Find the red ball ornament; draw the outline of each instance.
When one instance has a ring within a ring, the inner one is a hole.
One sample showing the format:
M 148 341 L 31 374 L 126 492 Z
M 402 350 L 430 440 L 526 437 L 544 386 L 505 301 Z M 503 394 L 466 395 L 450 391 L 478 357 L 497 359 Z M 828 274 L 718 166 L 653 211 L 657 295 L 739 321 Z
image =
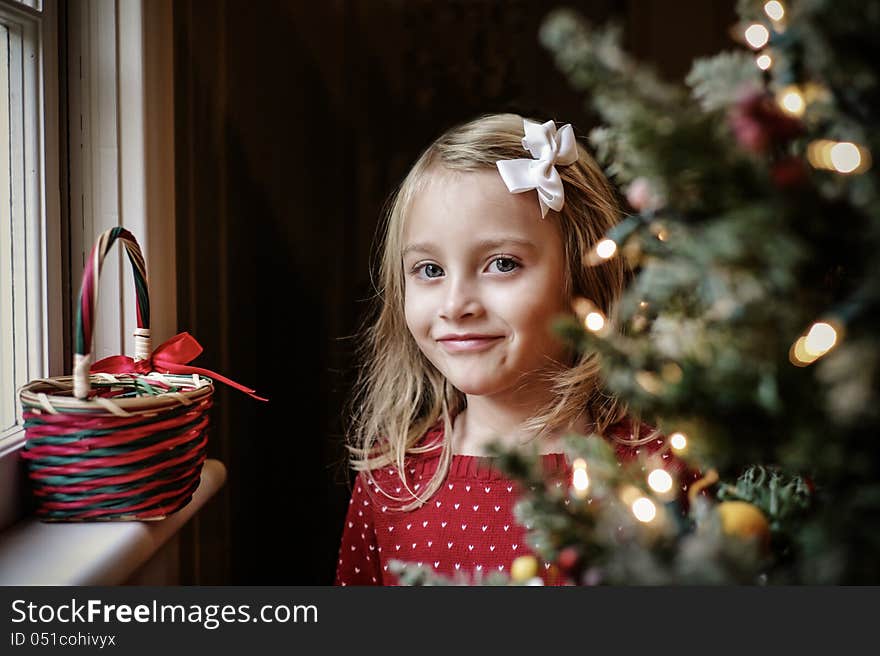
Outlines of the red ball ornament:
M 764 90 L 747 92 L 732 108 L 729 115 L 730 124 L 739 144 L 745 149 L 758 154 L 764 153 L 774 146 L 784 144 L 803 133 L 804 127 L 800 120 L 785 113 L 778 105 L 774 97 Z
M 779 188 L 784 189 L 801 187 L 805 185 L 808 179 L 808 172 L 804 163 L 799 157 L 789 156 L 778 160 L 772 164 L 770 171 L 771 178 L 774 184 Z
M 578 549 L 570 546 L 561 550 L 557 559 L 557 564 L 559 568 L 565 575 L 576 579 L 579 572 L 583 564 L 583 560 Z

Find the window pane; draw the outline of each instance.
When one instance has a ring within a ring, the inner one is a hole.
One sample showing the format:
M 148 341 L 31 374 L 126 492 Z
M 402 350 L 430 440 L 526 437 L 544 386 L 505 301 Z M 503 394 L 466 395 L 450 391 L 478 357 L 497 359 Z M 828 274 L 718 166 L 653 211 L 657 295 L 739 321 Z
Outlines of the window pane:
M 13 242 L 12 238 L 13 222 L 11 208 L 12 191 L 11 162 L 10 94 L 9 31 L 5 25 L 0 24 L 0 433 L 14 425 L 16 420 L 15 383 L 16 362 L 13 333 Z

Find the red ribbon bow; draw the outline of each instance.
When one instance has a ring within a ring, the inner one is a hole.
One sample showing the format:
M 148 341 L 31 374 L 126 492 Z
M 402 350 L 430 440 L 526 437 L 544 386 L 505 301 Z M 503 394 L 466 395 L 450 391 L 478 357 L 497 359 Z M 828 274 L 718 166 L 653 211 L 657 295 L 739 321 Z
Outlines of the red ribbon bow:
M 254 390 L 243 386 L 219 374 L 203 368 L 191 366 L 187 364 L 202 353 L 203 349 L 196 339 L 187 332 L 183 332 L 169 339 L 155 349 L 149 358 L 136 361 L 128 356 L 118 355 L 104 358 L 94 363 L 89 370 L 93 373 L 103 372 L 110 373 L 131 373 L 148 374 L 153 371 L 163 373 L 186 374 L 197 373 L 220 381 L 261 401 L 268 401 L 268 399 L 257 396 Z

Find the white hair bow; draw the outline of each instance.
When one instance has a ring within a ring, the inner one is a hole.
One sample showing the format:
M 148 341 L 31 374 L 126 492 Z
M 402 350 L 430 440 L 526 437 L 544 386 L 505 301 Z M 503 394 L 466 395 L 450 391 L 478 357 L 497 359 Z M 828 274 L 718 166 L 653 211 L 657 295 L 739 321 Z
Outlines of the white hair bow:
M 569 165 L 578 160 L 578 154 L 573 129 L 569 123 L 557 130 L 552 120 L 542 124 L 523 119 L 525 137 L 522 140 L 523 148 L 529 151 L 534 159 L 498 160 L 496 164 L 503 180 L 511 193 L 519 193 L 533 189 L 537 190 L 542 216 L 546 216 L 548 210 L 560 211 L 564 204 L 564 191 L 562 181 L 554 165 Z

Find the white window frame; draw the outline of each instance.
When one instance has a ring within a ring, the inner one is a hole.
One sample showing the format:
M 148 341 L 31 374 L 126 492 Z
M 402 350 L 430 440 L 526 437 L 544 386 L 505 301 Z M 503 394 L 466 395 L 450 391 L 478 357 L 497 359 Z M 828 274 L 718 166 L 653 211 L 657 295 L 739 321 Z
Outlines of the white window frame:
M 25 172 L 19 185 L 24 194 L 13 220 L 24 234 L 23 249 L 14 266 L 19 275 L 16 285 L 17 297 L 15 312 L 15 330 L 26 342 L 27 348 L 17 353 L 15 369 L 15 387 L 34 378 L 60 374 L 62 369 L 63 345 L 61 303 L 49 299 L 61 299 L 62 291 L 58 128 L 56 2 L 52 0 L 24 3 L 7 0 L 0 0 L 0 16 L 21 39 L 22 48 L 20 61 L 11 61 L 22 95 L 17 101 L 23 112 L 24 122 L 22 133 L 14 146 L 22 149 L 14 155 L 24 167 L 11 167 L 13 179 Z M 17 451 L 25 441 L 18 408 L 18 423 L 0 433 L 0 523 L 11 504 L 10 493 L 4 483 L 14 476 L 7 456 Z

